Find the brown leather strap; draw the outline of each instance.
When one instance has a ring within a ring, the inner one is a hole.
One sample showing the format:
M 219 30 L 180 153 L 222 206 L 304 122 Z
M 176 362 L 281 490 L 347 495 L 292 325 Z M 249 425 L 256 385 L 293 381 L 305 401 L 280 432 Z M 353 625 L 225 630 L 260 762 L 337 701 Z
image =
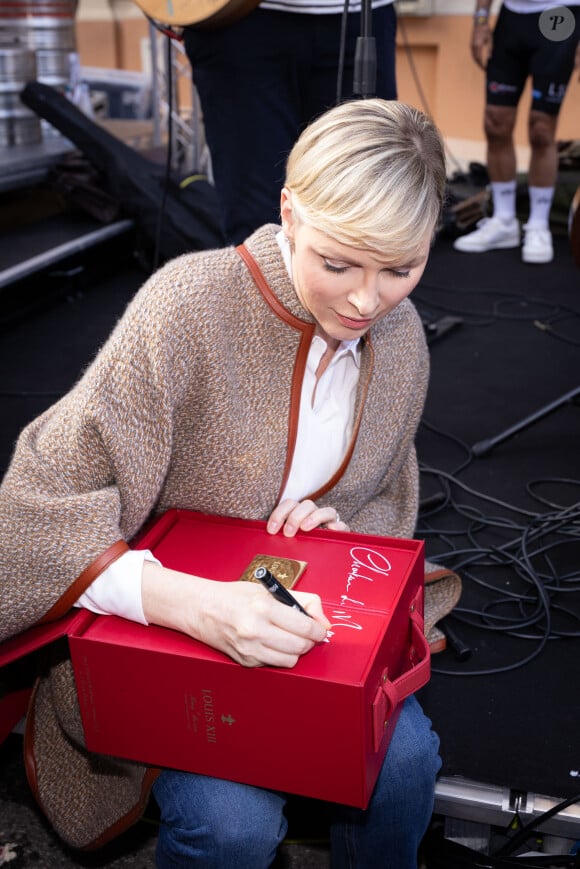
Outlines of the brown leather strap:
M 284 489 L 289 475 L 297 437 L 301 392 L 306 363 L 315 326 L 295 316 L 285 308 L 274 294 L 258 264 L 246 246 L 242 244 L 235 248 L 246 265 L 256 285 L 260 291 L 264 299 L 276 315 L 289 325 L 301 332 L 300 344 L 296 358 L 292 381 L 288 427 L 288 443 L 286 463 L 278 496 L 278 501 Z
M 55 620 L 66 614 L 91 583 L 107 568 L 130 548 L 124 540 L 119 540 L 111 546 L 89 565 L 41 619 L 37 624 L 44 624 Z
M 274 293 L 268 283 L 259 265 L 249 250 L 244 244 L 240 244 L 235 249 L 246 265 L 256 285 L 267 303 L 278 317 L 295 328 L 307 333 L 310 338 L 314 330 L 314 324 L 300 319 L 285 308 Z

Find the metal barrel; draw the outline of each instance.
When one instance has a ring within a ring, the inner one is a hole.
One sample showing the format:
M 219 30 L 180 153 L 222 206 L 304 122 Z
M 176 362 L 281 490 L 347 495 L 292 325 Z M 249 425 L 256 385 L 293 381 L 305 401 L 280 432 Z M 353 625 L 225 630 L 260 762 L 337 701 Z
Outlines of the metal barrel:
M 42 129 L 39 117 L 22 103 L 20 94 L 26 83 L 37 79 L 36 59 L 35 52 L 29 48 L 16 42 L 7 45 L 0 40 L 0 147 L 7 147 L 40 143 L 42 139 Z
M 0 29 L 9 32 L 32 49 L 58 50 L 67 52 L 74 51 L 76 47 L 75 20 L 76 0 L 0 0 Z
M 0 45 L 7 40 L 13 40 L 33 51 L 36 58 L 36 79 L 65 93 L 71 83 L 72 58 L 76 52 L 76 38 L 75 19 L 77 0 L 0 0 Z M 59 131 L 42 118 L 40 122 L 41 137 L 45 139 L 60 135 Z

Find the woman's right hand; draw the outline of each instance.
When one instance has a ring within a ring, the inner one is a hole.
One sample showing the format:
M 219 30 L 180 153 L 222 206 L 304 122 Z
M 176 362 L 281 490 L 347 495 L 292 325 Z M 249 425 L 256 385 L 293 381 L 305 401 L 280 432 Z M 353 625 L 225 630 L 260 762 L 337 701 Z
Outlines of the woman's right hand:
M 142 594 L 144 614 L 148 622 L 178 630 L 223 652 L 242 665 L 252 667 L 265 665 L 292 668 L 300 657 L 324 639 L 330 624 L 324 615 L 320 599 L 317 595 L 304 592 L 292 592 L 312 618 L 279 602 L 262 586 L 253 582 L 220 582 L 193 576 L 164 568 L 153 562 L 144 562 L 142 582 Z

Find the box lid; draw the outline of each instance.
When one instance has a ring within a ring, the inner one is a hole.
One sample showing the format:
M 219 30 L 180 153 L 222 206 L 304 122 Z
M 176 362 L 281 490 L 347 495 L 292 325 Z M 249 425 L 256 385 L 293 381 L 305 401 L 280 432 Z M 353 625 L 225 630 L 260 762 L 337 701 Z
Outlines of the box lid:
M 170 510 L 157 520 L 136 542 L 136 548 L 149 548 L 165 567 L 222 581 L 238 581 L 256 556 L 263 555 L 306 562 L 306 567 L 294 588 L 319 594 L 326 608 L 347 608 L 384 613 L 393 611 L 410 573 L 417 571 L 423 576 L 423 541 L 316 529 L 310 532 L 298 532 L 294 538 L 268 534 L 264 521 L 222 517 L 186 510 Z
M 44 625 L 37 625 L 11 638 L 0 644 L 0 667 L 5 666 L 75 631 L 80 630 L 95 618 L 94 614 L 86 610 L 76 608 L 59 619 Z

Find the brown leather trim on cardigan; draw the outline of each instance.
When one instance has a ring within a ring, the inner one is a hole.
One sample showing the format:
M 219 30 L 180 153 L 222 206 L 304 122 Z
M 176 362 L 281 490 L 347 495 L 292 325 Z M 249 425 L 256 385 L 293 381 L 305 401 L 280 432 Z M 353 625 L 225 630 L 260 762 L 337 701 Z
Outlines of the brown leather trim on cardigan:
M 161 768 L 147 767 L 143 777 L 139 796 L 135 804 L 120 818 L 97 838 L 83 847 L 82 850 L 95 850 L 102 847 L 118 836 L 140 819 L 147 807 L 152 786 L 155 780 L 161 772 Z M 35 735 L 35 700 L 40 678 L 36 679 L 29 702 L 24 733 L 24 760 L 26 776 L 30 788 L 34 798 L 41 809 L 46 814 L 40 795 L 37 776 L 36 760 L 34 751 Z
M 273 292 L 258 264 L 253 256 L 244 244 L 240 244 L 235 249 L 246 265 L 256 285 L 267 303 L 279 318 L 293 327 L 303 332 L 307 332 L 310 338 L 315 330 L 315 324 L 300 319 L 285 308 Z
M 279 501 L 289 475 L 297 436 L 301 389 L 310 345 L 315 326 L 297 318 L 282 305 L 272 291 L 255 259 L 242 243 L 236 249 L 248 268 L 256 285 L 271 308 L 278 317 L 292 326 L 302 331 L 302 337 L 296 360 L 295 374 L 292 385 L 289 425 L 289 438 L 286 464 L 278 497 Z M 307 497 L 313 500 L 317 499 L 332 489 L 343 475 L 352 457 L 361 422 L 371 377 L 374 355 L 370 335 L 366 335 L 364 339 L 370 354 L 370 368 L 359 403 L 358 409 L 349 446 L 340 466 L 327 483 Z M 309 340 L 306 345 L 307 336 Z
M 31 695 L 29 699 L 23 743 L 24 755 L 24 761 L 26 777 L 34 797 L 39 806 L 42 808 L 40 800 L 37 779 L 36 765 L 33 746 L 34 746 L 34 732 L 35 728 L 34 715 L 34 707 L 35 699 L 40 679 L 36 678 Z
M 127 543 L 120 539 L 99 556 L 81 573 L 73 583 L 41 619 L 36 623 L 40 625 L 57 619 L 66 614 L 91 583 L 108 567 L 122 555 L 130 549 Z
M 279 318 L 301 332 L 300 344 L 296 358 L 292 381 L 288 427 L 288 444 L 285 467 L 283 472 L 281 485 L 278 494 L 277 501 L 278 503 L 286 485 L 290 471 L 296 443 L 300 405 L 301 393 L 306 364 L 315 325 L 302 320 L 296 317 L 283 306 L 274 294 L 255 259 L 243 243 L 235 248 L 246 265 L 257 287 L 268 305 Z
M 338 481 L 344 474 L 352 456 L 360 427 L 363 412 L 370 383 L 374 359 L 374 351 L 370 340 L 367 336 L 365 339 L 370 355 L 370 363 L 369 372 L 365 382 L 359 404 L 357 415 L 354 424 L 349 446 L 341 464 L 337 470 L 328 482 L 313 493 L 308 496 L 310 499 L 315 501 L 335 486 Z
M 160 768 L 148 767 L 146 770 L 142 780 L 139 798 L 132 808 L 124 815 L 92 842 L 84 846 L 82 850 L 87 850 L 89 851 L 99 849 L 120 835 L 141 818 L 147 807 L 152 786 L 155 780 L 162 771 Z
M 426 571 L 424 576 L 424 580 L 425 584 L 429 584 L 442 579 L 449 576 L 453 575 L 457 575 L 454 571 L 444 568 L 439 568 L 432 571 Z

